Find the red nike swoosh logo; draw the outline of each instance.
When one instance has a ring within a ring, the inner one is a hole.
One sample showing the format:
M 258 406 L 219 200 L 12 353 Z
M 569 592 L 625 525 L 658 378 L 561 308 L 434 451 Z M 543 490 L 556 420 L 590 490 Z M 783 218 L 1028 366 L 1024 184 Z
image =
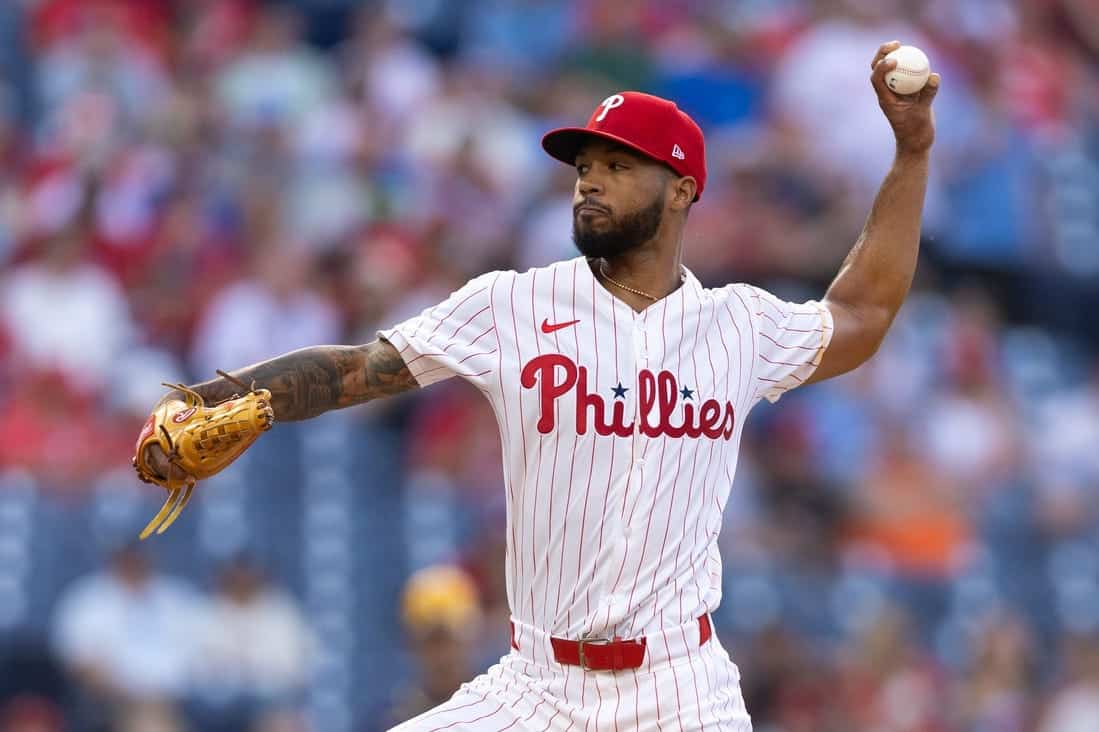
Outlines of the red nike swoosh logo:
M 541 328 L 542 332 L 549 334 L 561 329 L 574 325 L 580 322 L 580 320 L 574 320 L 551 325 L 548 321 L 548 319 L 544 319 Z

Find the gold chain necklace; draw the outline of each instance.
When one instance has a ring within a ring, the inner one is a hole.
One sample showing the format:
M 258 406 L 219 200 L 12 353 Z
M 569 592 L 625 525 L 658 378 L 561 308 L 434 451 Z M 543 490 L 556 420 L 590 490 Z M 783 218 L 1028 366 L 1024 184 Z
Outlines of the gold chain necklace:
M 641 290 L 631 287 L 619 282 L 608 275 L 605 269 L 605 261 L 601 261 L 599 267 L 600 274 L 608 281 L 619 288 L 646 298 L 653 302 L 657 302 L 659 298 Z

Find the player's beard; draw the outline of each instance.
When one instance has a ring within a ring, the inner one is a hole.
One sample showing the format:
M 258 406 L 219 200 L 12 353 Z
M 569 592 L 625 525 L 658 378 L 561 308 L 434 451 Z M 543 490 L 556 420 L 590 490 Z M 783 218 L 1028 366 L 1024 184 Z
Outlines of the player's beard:
M 657 196 L 651 204 L 637 211 L 617 217 L 611 216 L 611 225 L 598 231 L 594 230 L 589 224 L 585 224 L 574 210 L 572 237 L 574 244 L 585 257 L 611 259 L 634 250 L 655 237 L 661 226 L 663 211 L 663 196 Z

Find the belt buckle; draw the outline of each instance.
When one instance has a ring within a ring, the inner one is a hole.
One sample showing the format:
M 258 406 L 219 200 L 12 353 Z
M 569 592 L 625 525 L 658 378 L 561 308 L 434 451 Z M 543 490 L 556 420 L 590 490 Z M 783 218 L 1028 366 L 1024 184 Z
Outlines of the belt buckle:
M 584 650 L 585 644 L 592 645 L 606 645 L 612 642 L 605 639 L 581 638 L 578 642 L 578 658 L 580 667 L 589 671 L 595 670 L 588 665 Z

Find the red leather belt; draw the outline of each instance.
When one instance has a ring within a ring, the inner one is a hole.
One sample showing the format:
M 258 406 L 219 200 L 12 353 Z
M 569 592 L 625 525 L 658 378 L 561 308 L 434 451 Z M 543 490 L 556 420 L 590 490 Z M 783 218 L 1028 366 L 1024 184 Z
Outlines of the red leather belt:
M 604 640 L 573 640 L 551 637 L 550 641 L 556 661 L 564 665 L 575 665 L 591 671 L 614 671 L 640 668 L 644 660 L 647 644 L 647 638 L 627 640 L 622 639 Z M 703 645 L 712 637 L 712 630 L 708 614 L 698 617 L 699 633 L 699 646 Z M 514 624 L 512 624 L 512 646 L 518 648 L 514 638 Z

